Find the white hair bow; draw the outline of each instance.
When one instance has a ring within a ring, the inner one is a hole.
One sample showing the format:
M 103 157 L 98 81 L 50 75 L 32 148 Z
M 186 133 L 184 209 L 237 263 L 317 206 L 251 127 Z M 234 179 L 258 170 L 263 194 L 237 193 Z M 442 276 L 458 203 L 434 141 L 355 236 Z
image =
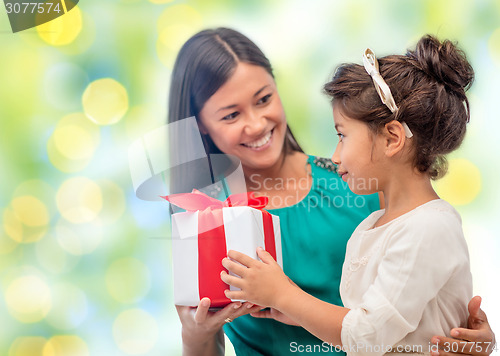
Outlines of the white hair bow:
M 384 104 L 390 109 L 392 113 L 396 113 L 398 109 L 389 87 L 381 75 L 379 71 L 379 65 L 376 57 L 373 51 L 368 47 L 363 54 L 363 62 L 365 69 L 372 79 L 377 92 L 383 104 Z M 407 138 L 411 138 L 413 135 L 407 124 L 403 121 L 401 123 L 403 127 Z

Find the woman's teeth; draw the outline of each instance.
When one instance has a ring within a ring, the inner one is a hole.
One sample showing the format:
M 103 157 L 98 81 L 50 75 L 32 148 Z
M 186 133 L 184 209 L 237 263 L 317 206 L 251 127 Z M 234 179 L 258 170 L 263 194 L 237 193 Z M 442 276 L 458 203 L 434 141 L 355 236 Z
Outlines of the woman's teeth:
M 260 139 L 249 143 L 245 143 L 244 145 L 248 147 L 255 148 L 261 147 L 262 146 L 269 142 L 270 139 L 272 134 L 272 130 L 265 135 L 265 136 Z

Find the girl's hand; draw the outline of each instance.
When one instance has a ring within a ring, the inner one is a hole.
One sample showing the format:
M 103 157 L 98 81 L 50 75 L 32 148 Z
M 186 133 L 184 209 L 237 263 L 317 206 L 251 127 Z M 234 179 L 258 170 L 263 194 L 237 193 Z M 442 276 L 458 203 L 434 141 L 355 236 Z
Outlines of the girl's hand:
M 228 252 L 228 258 L 224 258 L 222 261 L 223 266 L 231 272 L 241 277 L 230 276 L 226 271 L 221 271 L 221 279 L 226 283 L 241 289 L 240 291 L 234 291 L 226 290 L 225 294 L 227 298 L 246 300 L 259 305 L 272 307 L 276 305 L 277 300 L 286 293 L 287 288 L 293 287 L 288 278 L 270 254 L 259 247 L 257 250 L 257 255 L 262 261 L 258 261 L 242 253 L 232 250 Z
M 431 340 L 432 343 L 438 345 L 439 351 L 432 352 L 433 355 L 453 355 L 460 354 L 484 356 L 491 354 L 495 347 L 495 335 L 490 327 L 485 313 L 480 309 L 481 299 L 478 295 L 470 300 L 468 307 L 469 311 L 468 325 L 468 329 L 462 328 L 458 328 L 452 329 L 450 333 L 453 338 L 449 338 L 442 336 L 434 336 Z
M 253 317 L 260 318 L 268 318 L 273 319 L 282 323 L 294 326 L 300 326 L 300 325 L 287 316 L 276 309 L 272 308 L 268 308 L 270 309 L 266 309 L 251 313 L 252 318 Z
M 183 355 L 224 355 L 224 335 L 221 327 L 226 323 L 226 320 L 233 320 L 242 315 L 257 311 L 262 308 L 249 303 L 234 302 L 228 305 L 219 311 L 213 312 L 209 311 L 211 301 L 209 298 L 203 298 L 200 302 L 197 308 L 186 306 L 176 306 L 177 312 L 179 316 L 182 326 Z

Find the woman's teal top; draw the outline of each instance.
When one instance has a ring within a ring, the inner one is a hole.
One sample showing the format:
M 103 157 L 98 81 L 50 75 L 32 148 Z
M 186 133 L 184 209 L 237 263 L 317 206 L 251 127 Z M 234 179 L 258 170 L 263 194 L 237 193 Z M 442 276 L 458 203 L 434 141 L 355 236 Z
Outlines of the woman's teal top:
M 306 197 L 297 204 L 285 208 L 268 210 L 271 214 L 279 216 L 281 229 L 283 267 L 285 274 L 306 292 L 320 299 L 333 304 L 342 305 L 339 288 L 347 241 L 358 224 L 372 212 L 380 208 L 377 194 L 362 196 L 352 193 L 336 172 L 336 167 L 330 160 L 310 156 L 307 162 L 311 165 L 312 187 Z M 249 314 L 224 325 L 224 331 L 231 341 L 238 356 L 243 355 L 290 355 L 335 352 L 335 348 L 317 338 L 301 327 L 286 325 L 271 319 L 252 318 Z

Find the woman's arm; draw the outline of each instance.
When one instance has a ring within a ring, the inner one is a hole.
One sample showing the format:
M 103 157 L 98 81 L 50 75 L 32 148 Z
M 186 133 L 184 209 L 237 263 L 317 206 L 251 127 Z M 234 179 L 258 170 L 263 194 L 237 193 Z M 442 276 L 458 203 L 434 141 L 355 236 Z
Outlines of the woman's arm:
M 177 311 L 182 325 L 183 356 L 215 356 L 224 355 L 225 346 L 224 343 L 224 334 L 222 328 L 228 318 L 233 320 L 242 315 L 260 310 L 261 306 L 255 306 L 250 303 L 243 303 L 238 302 L 229 304 L 224 308 L 216 312 L 210 312 L 210 298 L 203 298 L 196 309 L 188 306 L 176 306 Z
M 453 338 L 441 336 L 434 336 L 430 341 L 439 347 L 439 351 L 433 352 L 433 355 L 448 355 L 465 354 L 481 356 L 491 354 L 495 347 L 495 336 L 489 324 L 485 313 L 480 309 L 481 301 L 481 297 L 477 296 L 470 300 L 468 307 L 469 312 L 468 325 L 468 329 L 462 328 L 453 328 L 450 333 Z

